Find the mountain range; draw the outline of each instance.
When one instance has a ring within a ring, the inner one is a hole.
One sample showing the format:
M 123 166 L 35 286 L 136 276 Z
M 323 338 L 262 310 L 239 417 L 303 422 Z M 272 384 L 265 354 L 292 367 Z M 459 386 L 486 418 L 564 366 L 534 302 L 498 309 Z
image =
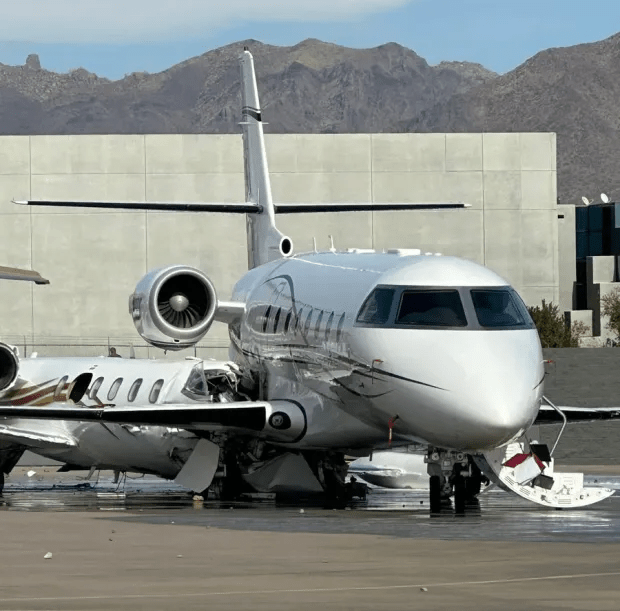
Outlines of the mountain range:
M 512 71 L 500 76 L 478 64 L 454 61 L 431 65 L 411 50 L 392 42 L 372 49 L 353 49 L 310 39 L 291 47 L 278 47 L 251 40 L 228 45 L 187 60 L 157 74 L 133 73 L 113 82 L 81 68 L 60 74 L 42 69 L 38 56 L 30 54 L 24 66 L 0 65 L 0 134 L 197 133 L 238 133 L 240 97 L 238 54 L 247 45 L 255 57 L 259 89 L 268 133 L 320 133 L 518 131 L 555 131 L 558 136 L 558 194 L 563 202 L 578 202 L 583 194 L 594 198 L 602 191 L 620 196 L 620 122 L 620 33 L 600 42 L 542 51 Z

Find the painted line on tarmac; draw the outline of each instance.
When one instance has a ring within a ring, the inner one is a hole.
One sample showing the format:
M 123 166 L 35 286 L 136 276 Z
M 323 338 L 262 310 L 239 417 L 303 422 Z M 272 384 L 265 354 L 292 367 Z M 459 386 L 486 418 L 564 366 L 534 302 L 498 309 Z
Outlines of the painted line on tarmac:
M 556 580 L 577 579 L 616 576 L 620 576 L 620 571 L 614 572 L 559 575 L 489 580 L 430 583 L 408 584 L 396 585 L 325 588 L 304 588 L 257 590 L 206 591 L 198 593 L 152 594 L 103 595 L 85 596 L 35 597 L 0 598 L 0 603 L 15 602 L 37 602 L 107 600 L 153 599 L 171 599 L 216 596 L 252 595 L 256 596 L 274 594 L 307 593 L 333 593 L 357 591 L 385 591 L 402 589 L 425 588 L 436 588 L 462 586 L 473 586 L 521 583 Z

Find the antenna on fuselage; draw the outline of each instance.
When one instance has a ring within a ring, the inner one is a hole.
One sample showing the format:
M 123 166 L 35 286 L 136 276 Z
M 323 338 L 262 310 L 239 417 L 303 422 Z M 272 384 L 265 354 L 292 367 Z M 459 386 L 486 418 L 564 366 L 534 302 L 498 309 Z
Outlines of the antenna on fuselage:
M 258 212 L 247 213 L 248 265 L 250 269 L 274 260 L 291 255 L 293 251 L 292 241 L 278 230 L 275 224 L 275 212 L 273 204 L 263 132 L 262 117 L 259 101 L 253 57 L 246 46 L 239 59 L 241 72 L 242 100 L 242 122 L 245 182 L 246 186 L 246 203 L 254 203 L 259 205 Z

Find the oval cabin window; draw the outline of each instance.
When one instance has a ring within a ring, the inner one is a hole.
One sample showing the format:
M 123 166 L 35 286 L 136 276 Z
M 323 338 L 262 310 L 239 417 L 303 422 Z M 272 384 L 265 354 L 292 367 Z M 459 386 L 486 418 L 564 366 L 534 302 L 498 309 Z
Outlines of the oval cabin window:
M 108 393 L 107 397 L 109 401 L 114 400 L 122 384 L 123 380 L 123 378 L 117 378 L 112 384 L 108 392 Z
M 143 381 L 143 378 L 139 378 L 134 381 L 129 390 L 127 398 L 129 402 L 133 402 L 135 400 L 139 390 Z
M 163 379 L 158 379 L 153 385 L 149 395 L 149 402 L 153 404 L 156 403 L 159 397 L 161 389 L 162 389 L 164 381 Z
M 93 383 L 91 387 L 88 395 L 90 399 L 95 399 L 98 391 L 103 383 L 104 379 L 103 377 L 98 377 Z

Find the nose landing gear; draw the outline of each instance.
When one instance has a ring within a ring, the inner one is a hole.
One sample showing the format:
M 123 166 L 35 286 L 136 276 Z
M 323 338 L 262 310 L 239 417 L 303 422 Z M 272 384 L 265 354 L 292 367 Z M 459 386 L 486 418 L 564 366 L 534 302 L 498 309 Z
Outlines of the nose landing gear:
M 442 503 L 453 496 L 454 500 L 454 510 L 456 514 L 463 514 L 468 500 L 477 495 L 480 491 L 482 480 L 481 472 L 465 453 L 433 448 L 429 448 L 425 461 L 427 465 L 427 471 L 430 477 L 429 484 L 430 488 L 429 497 L 431 514 L 440 513 Z

